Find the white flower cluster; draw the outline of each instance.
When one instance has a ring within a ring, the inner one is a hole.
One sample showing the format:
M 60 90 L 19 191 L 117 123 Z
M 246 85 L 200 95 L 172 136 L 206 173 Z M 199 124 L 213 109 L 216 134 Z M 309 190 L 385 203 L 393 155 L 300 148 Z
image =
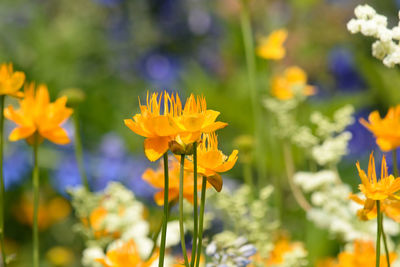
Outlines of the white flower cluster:
M 387 19 L 385 16 L 378 14 L 370 5 L 360 5 L 356 7 L 354 12 L 356 17 L 350 20 L 347 25 L 348 30 L 353 34 L 360 33 L 366 36 L 373 37 L 377 39 L 372 46 L 372 52 L 373 56 L 383 61 L 383 64 L 388 67 L 392 67 L 400 63 L 400 48 L 399 44 L 400 36 L 400 23 L 391 29 L 387 27 Z
M 95 209 L 100 207 L 105 210 L 105 214 L 103 218 L 96 223 L 96 229 L 88 228 L 87 224 L 81 223 L 77 225 L 76 229 L 83 233 L 87 240 L 86 243 L 87 248 L 84 250 L 82 261 L 83 266 L 93 267 L 102 266 L 96 263 L 95 259 L 104 257 L 104 250 L 112 248 L 123 242 L 133 239 L 138 246 L 139 252 L 142 258 L 146 258 L 152 250 L 154 243 L 148 236 L 150 232 L 149 223 L 145 220 L 143 216 L 145 209 L 144 205 L 139 201 L 135 197 L 131 191 L 127 189 L 121 184 L 116 182 L 108 183 L 107 189 L 100 193 L 92 193 L 81 187 L 76 189 L 70 190 L 72 197 L 72 203 L 74 207 L 78 212 L 78 216 L 83 220 L 90 217 L 92 213 Z M 179 243 L 179 230 L 176 222 L 170 222 L 167 235 L 167 245 L 171 246 Z M 96 236 L 96 232 L 103 233 L 108 233 L 105 235 Z M 116 240 L 115 236 L 119 237 Z
M 376 222 L 372 221 L 360 221 L 356 214 L 360 206 L 348 199 L 351 192 L 350 186 L 342 183 L 336 173 L 332 171 L 325 170 L 314 173 L 300 172 L 295 175 L 294 180 L 302 189 L 305 193 L 311 193 L 311 201 L 313 208 L 307 212 L 307 217 L 321 228 L 326 229 L 334 236 L 338 236 L 347 242 L 351 242 L 357 239 L 365 239 L 374 240 L 376 236 Z M 391 236 L 399 234 L 399 225 L 388 219 L 384 221 L 386 234 Z
M 268 186 L 261 189 L 258 196 L 253 199 L 251 189 L 246 185 L 244 185 L 234 192 L 223 191 L 217 195 L 213 194 L 209 199 L 208 203 L 219 210 L 218 214 L 223 214 L 226 225 L 239 234 L 247 238 L 257 249 L 262 255 L 267 255 L 273 248 L 273 237 L 270 233 L 274 232 L 278 228 L 279 223 L 274 216 L 272 211 L 268 203 L 268 201 L 273 191 L 273 186 Z

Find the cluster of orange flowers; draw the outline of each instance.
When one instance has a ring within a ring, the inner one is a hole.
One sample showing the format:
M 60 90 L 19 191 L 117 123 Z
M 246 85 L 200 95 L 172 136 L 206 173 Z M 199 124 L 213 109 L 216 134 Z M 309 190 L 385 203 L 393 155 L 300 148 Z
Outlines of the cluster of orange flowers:
M 205 97 L 190 95 L 183 107 L 178 94 L 171 94 L 164 92 L 162 93 L 153 93 L 147 96 L 146 105 L 140 105 L 141 114 L 137 114 L 131 119 L 126 119 L 125 123 L 133 132 L 146 138 L 144 142 L 144 148 L 145 154 L 150 161 L 156 161 L 169 150 L 178 155 L 189 155 L 186 160 L 185 164 L 186 166 L 185 170 L 193 173 L 193 159 L 190 155 L 193 149 L 193 143 L 198 141 L 198 174 L 206 177 L 209 183 L 219 192 L 222 187 L 222 180 L 219 173 L 224 172 L 232 168 L 236 162 L 238 151 L 235 149 L 229 157 L 224 155 L 218 148 L 217 136 L 214 132 L 219 129 L 226 127 L 227 123 L 220 122 L 216 120 L 220 113 L 216 111 L 207 109 Z M 145 180 L 149 182 L 157 188 L 162 188 L 163 186 L 161 171 L 155 171 L 147 170 L 143 176 Z M 177 165 L 173 164 L 171 179 L 172 182 L 170 190 L 172 194 L 170 201 L 176 199 L 176 195 L 177 185 L 173 182 L 176 181 Z M 161 193 L 155 196 L 157 203 L 162 204 L 160 197 L 164 194 Z M 190 193 L 185 196 L 190 200 Z M 185 192 L 189 192 L 190 184 Z
M 337 259 L 329 258 L 321 261 L 317 263 L 316 267 L 357 267 L 361 266 L 366 267 L 371 267 L 375 266 L 375 249 L 372 241 L 368 241 L 356 240 L 354 243 L 354 248 L 352 252 L 346 251 L 340 253 Z M 380 255 L 380 266 L 387 267 L 387 263 L 385 259 L 385 255 Z M 390 259 L 390 263 L 392 263 L 396 260 L 397 256 L 395 252 L 389 254 Z

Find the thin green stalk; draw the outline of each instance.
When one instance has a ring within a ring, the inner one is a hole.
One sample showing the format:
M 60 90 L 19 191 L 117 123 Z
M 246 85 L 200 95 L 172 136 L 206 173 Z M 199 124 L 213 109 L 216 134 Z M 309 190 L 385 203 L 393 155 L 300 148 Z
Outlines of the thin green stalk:
M 301 208 L 305 211 L 311 210 L 311 206 L 301 191 L 298 187 L 294 182 L 293 177 L 294 177 L 295 169 L 293 160 L 293 156 L 291 151 L 290 144 L 286 141 L 284 141 L 283 146 L 283 151 L 285 167 L 289 185 L 295 199 Z
M 263 124 L 261 119 L 262 111 L 259 101 L 259 98 L 257 90 L 256 75 L 256 66 L 254 44 L 253 35 L 250 18 L 248 7 L 246 2 L 242 0 L 241 19 L 241 28 L 243 39 L 245 51 L 246 62 L 248 75 L 249 85 L 249 90 L 251 98 L 253 114 L 254 118 L 254 125 L 255 151 L 258 174 L 259 181 L 263 181 L 266 176 L 266 168 L 264 160 L 265 159 L 264 155 L 266 154 L 262 138 L 263 135 L 262 130 L 262 126 Z
M 380 220 L 381 234 L 383 238 L 384 247 L 386 256 L 387 266 L 388 267 L 390 267 L 390 256 L 388 248 L 386 236 L 384 231 L 383 222 L 383 213 L 381 213 Z
M 169 191 L 169 178 L 168 157 L 168 152 L 166 152 L 163 157 L 164 163 L 164 212 L 162 228 L 162 232 L 160 248 L 159 265 L 159 267 L 163 267 L 164 266 L 165 246 L 166 241 L 167 227 L 169 212 L 169 199 L 168 195 Z M 157 238 L 156 241 L 154 242 L 157 242 Z
M 183 196 L 184 176 L 184 166 L 185 156 L 183 153 L 181 156 L 180 168 L 179 185 L 179 217 L 180 235 L 182 250 L 183 256 L 185 263 L 185 267 L 189 267 L 189 263 L 186 249 L 184 232 L 183 213 Z
M 397 163 L 397 153 L 396 149 L 393 149 L 392 153 L 393 165 L 393 169 L 395 177 L 399 177 L 399 173 Z
M 0 110 L 1 108 L 0 115 L 0 239 L 1 253 L 3 266 L 6 267 L 7 265 L 6 258 L 4 237 L 5 233 L 4 226 L 4 205 L 5 193 L 4 182 L 3 165 L 4 135 L 3 137 L 4 127 L 4 107 L 5 95 L 1 95 L 0 100 Z
M 193 146 L 194 150 L 193 154 L 193 158 L 194 170 L 193 168 L 194 173 L 193 180 L 194 178 L 193 191 L 193 208 L 194 206 L 193 213 L 193 223 L 194 221 L 193 228 L 194 226 L 193 231 L 192 248 L 191 257 L 190 267 L 194 267 L 197 245 L 197 240 L 198 220 L 198 205 L 197 200 L 198 202 L 197 195 L 197 142 L 194 142 Z
M 200 206 L 199 223 L 198 242 L 197 250 L 196 263 L 196 267 L 199 267 L 200 260 L 201 256 L 202 246 L 203 230 L 204 214 L 205 205 L 206 191 L 206 185 L 207 181 L 206 177 L 203 177 L 202 181 L 201 200 Z
M 381 218 L 380 203 L 380 201 L 378 200 L 376 201 L 377 207 L 377 232 L 376 249 L 376 267 L 379 267 L 380 265 L 380 244 L 381 230 L 382 230 L 380 222 Z
M 39 243 L 38 220 L 39 197 L 39 178 L 38 155 L 39 137 L 38 133 L 34 133 L 33 155 L 34 159 L 33 180 L 33 198 L 34 204 L 33 227 L 33 267 L 39 267 Z
M 74 140 L 75 150 L 75 154 L 78 165 L 79 172 L 81 177 L 82 183 L 89 192 L 90 188 L 87 177 L 84 167 L 83 158 L 83 153 L 81 137 L 79 123 L 79 118 L 78 111 L 77 107 L 74 111 L 73 117 L 75 137 Z

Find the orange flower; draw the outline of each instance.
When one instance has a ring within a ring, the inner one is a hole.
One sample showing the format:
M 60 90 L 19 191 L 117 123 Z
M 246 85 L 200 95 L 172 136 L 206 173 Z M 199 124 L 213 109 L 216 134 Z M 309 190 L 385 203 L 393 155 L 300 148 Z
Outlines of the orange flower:
M 71 213 L 71 208 L 68 202 L 64 198 L 56 197 L 47 202 L 42 201 L 39 203 L 38 216 L 38 226 L 40 230 L 44 230 L 67 217 Z M 33 217 L 34 209 L 33 204 L 32 197 L 28 195 L 24 195 L 21 200 L 14 208 L 14 213 L 17 219 L 20 223 L 25 224 L 31 226 L 33 225 Z
M 128 266 L 143 267 L 150 267 L 155 261 L 158 257 L 158 254 L 156 252 L 149 260 L 143 261 L 140 257 L 138 249 L 133 239 L 130 239 L 129 241 L 114 249 L 108 251 L 105 259 L 101 258 L 95 260 L 102 264 L 106 267 L 124 267 Z
M 338 261 L 334 263 L 331 260 L 329 266 L 336 267 L 357 267 L 361 266 L 366 267 L 375 267 L 375 249 L 372 241 L 368 241 L 356 240 L 354 243 L 354 250 L 351 252 L 346 251 L 342 252 L 338 255 Z M 385 267 L 387 266 L 385 255 L 380 255 L 380 266 Z M 393 252 L 389 254 L 390 263 L 393 263 L 397 257 L 396 253 Z
M 266 262 L 267 266 L 274 265 L 276 265 L 284 263 L 284 255 L 293 251 L 296 249 L 300 249 L 304 250 L 302 243 L 298 242 L 295 242 L 291 243 L 288 238 L 284 237 L 283 237 L 275 243 L 274 249 L 271 251 L 269 257 Z
M 142 178 L 154 187 L 162 190 L 154 194 L 154 199 L 157 205 L 162 206 L 164 205 L 164 173 L 163 164 L 161 161 L 160 167 L 156 170 L 149 168 L 143 173 Z M 179 162 L 175 158 L 171 158 L 172 160 L 172 165 L 169 169 L 169 184 L 168 197 L 170 202 L 177 200 L 179 196 Z M 193 185 L 194 187 L 193 179 L 193 175 L 186 171 L 185 170 L 184 177 L 185 181 L 183 191 L 183 197 L 193 204 Z M 198 182 L 198 190 L 201 190 L 201 180 L 199 177 Z
M 364 206 L 363 208 L 357 211 L 357 215 L 360 220 L 369 220 L 373 219 L 377 217 L 376 201 L 368 198 L 364 200 L 353 194 L 350 194 L 349 198 L 355 202 L 359 204 Z M 397 199 L 393 199 L 387 198 L 381 202 L 381 211 L 385 213 L 389 217 L 395 221 L 400 223 L 400 203 Z
M 265 59 L 278 60 L 283 59 L 286 53 L 285 47 L 284 49 L 283 44 L 286 41 L 288 33 L 285 29 L 274 30 L 268 37 L 265 37 L 260 40 L 260 44 L 257 48 L 256 52 L 258 56 Z
M 133 116 L 133 120 L 128 118 L 124 120 L 126 126 L 130 128 L 133 132 L 146 138 L 144 142 L 144 148 L 147 158 L 151 161 L 157 161 L 164 153 L 168 151 L 169 143 L 179 132 L 174 120 L 174 117 L 180 115 L 182 111 L 182 105 L 178 95 L 170 95 L 166 92 L 160 94 L 156 93 L 152 93 L 150 97 L 148 92 L 146 105 L 141 105 L 139 99 L 141 114 L 137 114 Z
M 23 93 L 18 90 L 23 86 L 25 79 L 25 74 L 22 72 L 16 71 L 15 73 L 13 70 L 13 66 L 10 62 L 9 64 L 2 64 L 0 67 L 0 95 L 8 95 L 16 97 L 23 97 Z
M 184 145 L 199 141 L 202 133 L 210 133 L 225 127 L 229 124 L 223 122 L 215 121 L 218 116 L 221 113 L 213 110 L 208 110 L 207 107 L 206 101 L 204 97 L 197 96 L 197 99 L 192 93 L 188 99 L 187 99 L 181 116 L 176 117 L 175 120 L 180 130 L 179 136 L 175 139 L 178 143 Z
M 20 107 L 17 111 L 11 106 L 7 107 L 4 114 L 6 118 L 15 122 L 18 126 L 11 133 L 9 137 L 10 141 L 15 141 L 26 138 L 29 143 L 33 143 L 34 134 L 38 133 L 41 139 L 45 138 L 57 144 L 63 145 L 69 143 L 70 141 L 66 131 L 61 126 L 69 117 L 72 114 L 73 110 L 65 106 L 68 98 L 64 97 L 58 98 L 55 102 L 51 103 L 49 97 L 48 88 L 44 85 L 39 85 L 35 93 L 34 83 L 32 83 L 25 87 L 25 97 L 21 100 L 19 100 Z
M 395 107 L 390 108 L 383 120 L 380 116 L 378 111 L 374 111 L 370 114 L 368 118 L 368 122 L 362 118 L 360 119 L 360 123 L 365 126 L 368 130 L 372 132 L 376 138 L 376 142 L 380 149 L 385 152 L 398 148 L 400 145 L 400 104 Z
M 371 153 L 369 162 L 368 171 L 368 177 L 366 174 L 360 167 L 359 162 L 356 164 L 362 184 L 358 185 L 360 190 L 367 198 L 374 200 L 383 200 L 389 198 L 398 198 L 393 194 L 400 190 L 400 178 L 394 178 L 393 175 L 388 175 L 386 160 L 384 155 L 382 159 L 381 172 L 381 177 L 379 181 L 377 179 L 375 167 L 375 163 L 373 153 Z
M 89 219 L 90 223 L 89 225 L 92 230 L 93 230 L 94 236 L 97 239 L 108 236 L 111 237 L 115 238 L 115 239 L 120 237 L 120 233 L 118 231 L 112 232 L 111 233 L 106 230 L 103 225 L 105 219 L 108 213 L 106 209 L 102 206 L 100 206 L 96 208 L 90 213 Z M 123 215 L 124 213 L 124 209 L 120 208 L 119 211 L 119 215 Z M 87 220 L 88 219 L 84 218 L 82 220 L 85 225 L 88 225 Z
M 297 93 L 297 92 L 307 96 L 314 95 L 316 91 L 315 87 L 307 85 L 307 74 L 300 68 L 296 66 L 293 66 L 288 68 L 284 71 L 283 75 L 273 77 L 271 84 L 271 94 L 275 97 L 281 100 L 288 100 L 293 98 Z
M 208 182 L 219 192 L 221 191 L 223 183 L 222 179 L 219 173 L 228 171 L 233 168 L 238 158 L 238 150 L 233 150 L 229 157 L 223 154 L 222 151 L 218 150 L 218 143 L 217 136 L 214 132 L 209 134 L 203 134 L 202 139 L 199 145 L 197 155 L 198 173 L 201 175 L 206 177 Z M 185 168 L 193 173 L 193 158 L 190 156 Z

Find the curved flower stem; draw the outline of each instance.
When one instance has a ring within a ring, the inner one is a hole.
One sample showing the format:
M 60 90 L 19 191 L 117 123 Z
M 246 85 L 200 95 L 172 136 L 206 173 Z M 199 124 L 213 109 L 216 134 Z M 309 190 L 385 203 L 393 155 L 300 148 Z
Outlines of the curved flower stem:
M 201 256 L 202 246 L 203 230 L 204 216 L 205 205 L 206 191 L 207 180 L 206 177 L 203 177 L 202 181 L 201 200 L 200 206 L 199 223 L 198 242 L 197 250 L 196 263 L 196 267 L 199 267 L 200 260 Z
M 187 253 L 186 249 L 184 232 L 183 213 L 183 196 L 184 176 L 184 166 L 185 156 L 183 153 L 181 156 L 180 168 L 179 185 L 179 219 L 180 233 L 181 243 L 183 256 L 185 263 L 185 267 L 189 267 L 189 262 L 187 257 Z
M 4 138 L 3 134 L 4 130 L 4 107 L 5 95 L 1 95 L 0 98 L 0 110 L 1 108 L 0 115 L 0 241 L 1 251 L 2 263 L 4 267 L 8 266 L 7 265 L 7 261 L 5 250 L 5 246 L 4 237 L 5 233 L 4 226 L 4 206 L 5 192 L 4 185 L 3 162 L 3 156 Z
M 255 152 L 257 164 L 258 176 L 259 181 L 263 181 L 266 176 L 266 169 L 264 160 L 265 150 L 263 144 L 262 135 L 263 137 L 262 125 L 264 125 L 261 120 L 262 111 L 257 90 L 256 75 L 256 65 L 255 56 L 253 35 L 249 11 L 247 4 L 247 1 L 242 1 L 242 5 L 240 17 L 241 25 L 241 29 L 243 38 L 248 76 L 250 96 L 251 96 L 252 107 L 254 119 L 254 124 Z
M 293 180 L 295 169 L 294 170 L 294 165 L 292 153 L 289 145 L 286 140 L 285 142 L 284 140 L 283 147 L 283 151 L 285 164 L 286 172 L 290 188 L 297 202 L 304 211 L 308 211 L 311 207 L 311 206 L 306 199 L 301 191 L 296 185 Z
M 194 267 L 196 255 L 197 244 L 197 240 L 198 220 L 198 210 L 197 183 L 197 142 L 194 142 L 193 147 L 194 148 L 193 155 L 193 161 L 194 167 L 193 172 L 194 170 L 194 174 L 193 180 L 194 178 L 193 191 L 193 208 L 194 206 L 193 213 L 193 223 L 194 221 L 193 228 L 192 249 L 191 254 L 191 258 L 190 267 Z
M 376 201 L 377 207 L 377 232 L 376 249 L 376 267 L 379 267 L 380 265 L 380 244 L 381 230 L 382 230 L 380 222 L 381 218 L 380 203 L 380 201 L 378 200 Z
M 78 165 L 79 172 L 81 177 L 82 183 L 89 192 L 90 192 L 90 187 L 89 185 L 87 176 L 84 168 L 83 157 L 82 143 L 81 138 L 79 120 L 78 110 L 77 107 L 74 111 L 73 117 L 74 127 L 74 133 L 75 137 L 74 140 L 75 150 L 75 154 Z
M 393 172 L 395 173 L 393 173 L 395 177 L 399 177 L 399 173 L 397 163 L 397 153 L 396 149 L 393 149 L 392 154 L 393 168 Z
M 33 194 L 34 200 L 33 198 L 34 203 L 33 226 L 33 267 L 39 267 L 39 240 L 38 225 L 39 191 L 39 176 L 38 157 L 39 135 L 37 132 L 34 134 L 33 155 L 34 160 L 33 179 Z
M 381 211 L 380 221 L 381 233 L 383 240 L 385 252 L 386 255 L 387 267 L 390 267 L 390 259 L 388 247 L 387 242 L 386 236 L 384 231 L 383 222 L 383 214 Z
M 162 227 L 162 232 L 160 248 L 159 265 L 159 267 L 163 267 L 164 265 L 165 247 L 166 239 L 167 227 L 169 212 L 169 199 L 168 195 L 169 189 L 169 178 L 168 157 L 168 152 L 166 152 L 163 157 L 164 163 L 164 213 Z M 155 238 L 155 245 L 157 241 L 157 238 Z M 158 234 L 155 235 L 158 237 Z M 153 251 L 155 247 L 156 246 L 154 246 Z

